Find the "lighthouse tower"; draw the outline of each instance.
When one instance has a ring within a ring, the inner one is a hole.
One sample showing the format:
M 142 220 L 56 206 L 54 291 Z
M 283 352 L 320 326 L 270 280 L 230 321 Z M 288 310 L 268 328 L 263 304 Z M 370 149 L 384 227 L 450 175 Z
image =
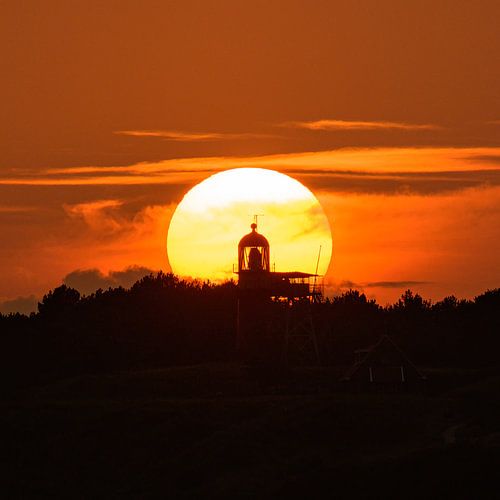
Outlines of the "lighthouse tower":
M 270 263 L 270 248 L 268 240 L 261 234 L 257 232 L 257 221 L 251 224 L 251 232 L 242 237 L 238 245 L 238 303 L 237 326 L 237 348 L 241 358 L 251 364 L 263 364 L 278 356 L 279 344 L 276 340 L 271 322 L 273 306 L 270 291 L 271 280 Z
M 268 240 L 257 231 L 257 220 L 251 226 L 251 232 L 242 237 L 238 245 L 238 302 L 237 347 L 242 358 L 246 361 L 257 364 L 281 360 L 287 362 L 298 361 L 304 363 L 319 363 L 319 352 L 311 312 L 311 303 L 319 299 L 322 291 L 317 284 L 317 275 L 298 271 L 276 272 L 270 270 L 270 246 Z

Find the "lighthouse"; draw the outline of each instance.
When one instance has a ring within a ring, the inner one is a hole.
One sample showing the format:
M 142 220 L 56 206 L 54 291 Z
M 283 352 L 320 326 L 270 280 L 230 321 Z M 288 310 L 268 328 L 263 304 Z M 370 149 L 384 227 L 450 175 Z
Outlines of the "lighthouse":
M 296 271 L 278 272 L 270 270 L 270 245 L 268 239 L 257 231 L 257 216 L 251 226 L 251 232 L 242 237 L 238 245 L 238 287 L 237 348 L 242 358 L 249 363 L 257 364 L 281 360 L 287 362 L 296 361 L 316 364 L 320 362 L 318 346 L 311 313 L 311 304 L 321 298 L 322 292 L 317 280 L 317 274 Z
M 257 289 L 268 285 L 270 277 L 270 249 L 268 240 L 261 234 L 257 232 L 257 223 L 251 223 L 251 232 L 243 237 L 238 244 L 238 263 L 239 287 L 246 289 Z

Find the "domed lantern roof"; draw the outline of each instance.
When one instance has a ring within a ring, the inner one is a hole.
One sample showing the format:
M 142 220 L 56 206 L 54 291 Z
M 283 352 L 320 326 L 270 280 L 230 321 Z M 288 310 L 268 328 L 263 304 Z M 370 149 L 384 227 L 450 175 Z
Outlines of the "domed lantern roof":
M 270 272 L 270 261 L 269 257 L 270 253 L 269 243 L 267 239 L 256 231 L 257 227 L 256 223 L 251 224 L 251 225 L 252 232 L 244 236 L 240 241 L 238 247 L 238 271 L 240 274 L 240 283 L 241 281 L 241 273 L 248 272 L 252 273 L 261 272 Z
M 251 226 L 252 232 L 246 235 L 240 240 L 239 244 L 239 248 L 246 247 L 257 247 L 268 248 L 269 244 L 268 240 L 261 234 L 256 231 L 258 225 L 254 223 Z

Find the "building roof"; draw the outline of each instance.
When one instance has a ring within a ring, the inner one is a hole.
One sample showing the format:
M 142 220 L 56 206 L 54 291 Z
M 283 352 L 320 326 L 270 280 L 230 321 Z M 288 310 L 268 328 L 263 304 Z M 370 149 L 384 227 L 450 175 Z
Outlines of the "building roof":
M 378 342 L 369 348 L 356 351 L 357 353 L 365 355 L 361 359 L 353 364 L 346 373 L 342 376 L 341 381 L 348 381 L 364 366 L 369 365 L 370 362 L 375 362 L 377 354 L 383 347 L 387 345 L 394 350 L 407 365 L 410 366 L 421 380 L 425 380 L 426 378 L 406 355 L 394 342 L 388 335 L 383 335 Z

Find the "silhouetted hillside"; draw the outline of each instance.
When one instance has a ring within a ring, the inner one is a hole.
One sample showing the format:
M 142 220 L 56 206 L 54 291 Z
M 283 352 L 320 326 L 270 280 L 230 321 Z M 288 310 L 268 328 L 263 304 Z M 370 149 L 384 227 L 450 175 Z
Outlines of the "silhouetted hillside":
M 97 291 L 89 296 L 81 296 L 78 291 L 63 285 L 49 292 L 38 305 L 38 313 L 29 317 L 17 314 L 0 317 L 2 343 L 1 358 L 4 385 L 10 390 L 72 375 L 210 362 L 236 362 L 235 344 L 237 304 L 237 287 L 233 281 L 220 285 L 182 280 L 170 273 L 145 276 L 129 289 L 117 288 Z M 346 366 L 352 362 L 354 350 L 372 345 L 385 333 L 389 334 L 418 365 L 438 367 L 483 367 L 496 364 L 496 354 L 500 347 L 500 289 L 488 291 L 471 301 L 447 297 L 434 305 L 408 290 L 394 305 L 383 308 L 363 294 L 353 290 L 312 306 L 312 313 L 319 341 L 322 361 L 325 365 Z M 282 305 L 274 304 L 277 311 Z
M 454 389 L 445 389 L 434 395 L 391 393 L 346 394 L 328 388 L 328 382 L 338 376 L 334 369 L 293 369 L 285 381 L 263 384 L 245 367 L 214 364 L 78 376 L 52 383 L 32 391 L 21 400 L 1 403 L 0 434 L 3 450 L 0 474 L 4 498 L 284 498 L 356 498 L 399 499 L 442 498 L 465 499 L 491 497 L 488 493 L 496 491 L 500 450 L 500 377 L 468 370 L 446 371 L 445 378 L 454 380 Z
M 48 293 L 39 305 L 38 314 L 1 316 L 2 405 L 0 434 L 5 458 L 1 465 L 3 491 L 8 498 L 153 498 L 169 496 L 176 498 L 325 498 L 475 498 L 481 490 L 494 491 L 500 457 L 498 388 L 500 377 L 495 358 L 499 346 L 500 290 L 489 291 L 468 302 L 449 297 L 433 305 L 408 290 L 395 305 L 383 308 L 355 290 L 311 306 L 323 362 L 323 367 L 292 367 L 258 368 L 237 363 L 235 344 L 237 286 L 231 282 L 221 285 L 183 281 L 168 273 L 144 277 L 130 289 L 116 288 L 81 297 L 78 291 L 62 286 Z M 354 350 L 374 343 L 386 332 L 424 369 L 430 383 L 425 393 L 351 393 L 338 381 L 346 366 L 351 364 Z M 283 304 L 272 303 L 278 318 Z

